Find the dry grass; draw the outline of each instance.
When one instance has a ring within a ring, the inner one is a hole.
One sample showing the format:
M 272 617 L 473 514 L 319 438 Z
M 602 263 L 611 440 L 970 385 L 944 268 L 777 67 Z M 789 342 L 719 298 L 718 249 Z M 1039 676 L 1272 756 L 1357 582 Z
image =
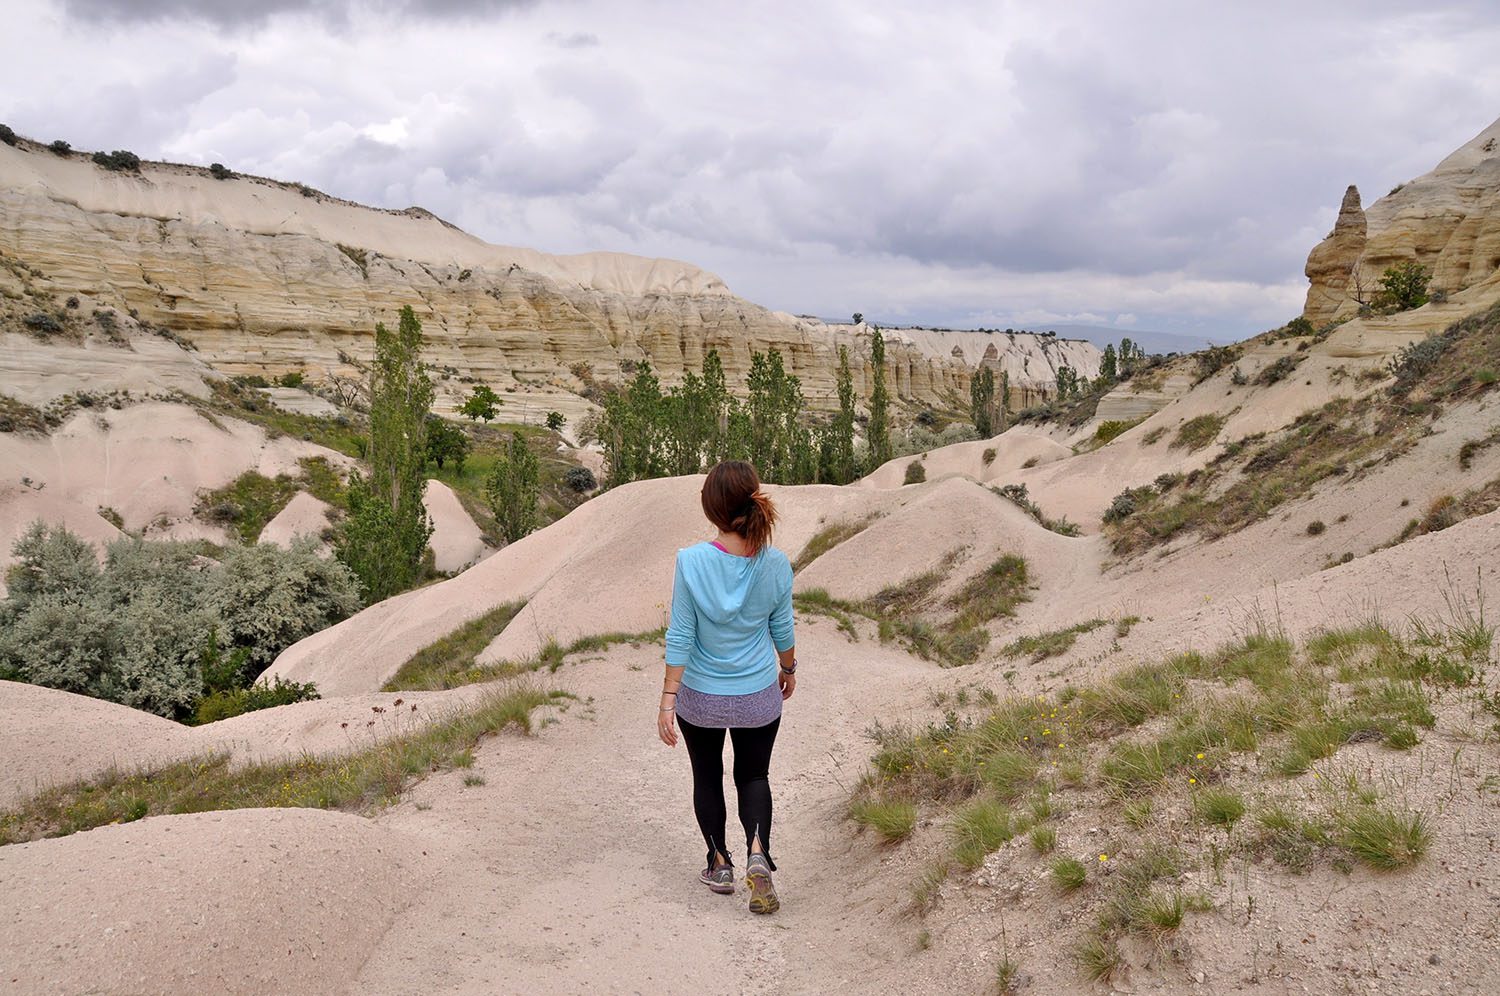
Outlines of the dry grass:
M 467 710 L 424 723 L 399 697 L 388 707 L 376 707 L 365 727 L 348 731 L 352 741 L 364 738 L 377 726 L 389 736 L 339 756 L 305 756 L 285 761 L 232 766 L 228 754 L 207 755 L 148 770 L 111 773 L 97 778 L 45 790 L 14 809 L 0 813 L 0 845 L 61 836 L 113 823 L 128 822 L 153 815 L 269 807 L 301 807 L 364 812 L 395 802 L 408 787 L 431 773 L 473 765 L 472 749 L 483 739 L 511 726 L 530 733 L 533 710 L 572 696 L 538 687 L 524 686 L 491 695 Z

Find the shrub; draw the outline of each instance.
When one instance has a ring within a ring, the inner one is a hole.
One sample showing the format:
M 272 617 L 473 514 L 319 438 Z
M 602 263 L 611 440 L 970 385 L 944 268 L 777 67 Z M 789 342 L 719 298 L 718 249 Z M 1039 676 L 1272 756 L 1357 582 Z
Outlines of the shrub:
M 1401 348 L 1390 361 L 1387 368 L 1396 381 L 1392 388 L 1392 393 L 1400 393 L 1410 389 L 1418 381 L 1435 367 L 1452 340 L 1447 335 L 1435 335 L 1409 344 Z
M 110 153 L 98 152 L 94 153 L 92 157 L 93 162 L 110 171 L 129 172 L 139 172 L 141 164 L 140 158 L 135 154 L 127 150 L 116 150 Z
M 925 468 L 921 461 L 917 460 L 908 464 L 905 471 L 903 485 L 908 485 L 922 483 L 926 481 L 926 475 Z
M 1137 511 L 1148 499 L 1154 495 L 1154 488 L 1150 485 L 1134 488 L 1128 488 L 1116 495 L 1103 517 L 1103 522 L 1112 523 L 1122 521 Z
M 582 466 L 572 466 L 564 474 L 563 480 L 566 487 L 577 493 L 583 493 L 594 490 L 599 486 L 594 474 L 589 468 Z
M 191 715 L 204 691 L 222 691 L 254 676 L 288 644 L 336 621 L 357 607 L 352 579 L 341 565 L 317 557 L 309 540 L 289 552 L 270 545 L 230 551 L 222 567 L 203 567 L 191 546 L 126 538 L 109 544 L 102 570 L 92 547 L 67 531 L 35 524 L 15 543 L 9 594 L 0 611 L 12 624 L 0 628 L 0 669 L 24 681 L 101 698 L 177 719 Z M 219 651 L 219 635 L 228 637 L 227 654 Z
M 1105 445 L 1117 438 L 1126 431 L 1138 423 L 1137 421 L 1123 420 L 1107 420 L 1102 422 L 1097 426 L 1094 437 L 1095 443 L 1101 446 Z
M 1294 372 L 1305 357 L 1296 355 L 1286 355 L 1265 367 L 1255 377 L 1254 383 L 1261 386 L 1269 386 L 1284 380 Z
M 1197 373 L 1195 384 L 1203 382 L 1239 358 L 1240 352 L 1237 347 L 1227 346 L 1212 346 L 1207 349 L 1195 354 Z
M 1326 530 L 1326 526 L 1324 522 L 1320 520 L 1313 520 L 1306 528 L 1307 534 L 1311 536 L 1321 535 Z
M 221 567 L 208 575 L 203 605 L 220 621 L 229 647 L 249 649 L 249 676 L 259 675 L 284 648 L 351 615 L 360 607 L 358 583 L 352 572 L 341 562 L 319 556 L 316 541 L 304 537 L 285 550 L 268 543 L 230 549 L 224 556 Z
M 277 385 L 284 388 L 301 388 L 304 384 L 304 374 L 299 371 L 294 371 L 283 374 L 276 381 Z
M 14 146 L 17 141 L 17 134 L 8 126 L 0 123 L 0 141 L 7 145 Z
M 1170 445 L 1174 448 L 1185 448 L 1193 453 L 1212 444 L 1222 430 L 1226 420 L 1225 416 L 1218 414 L 1204 414 L 1185 421 L 1179 428 Z
M 235 174 L 220 163 L 212 163 L 209 167 L 209 172 L 214 179 L 221 180 L 226 180 L 234 178 Z
M 194 725 L 201 725 L 258 710 L 320 698 L 314 683 L 300 683 L 283 679 L 278 675 L 271 684 L 260 682 L 246 688 L 237 688 L 211 693 L 198 702 L 194 718 Z
M 982 464 L 987 467 L 996 459 L 997 453 L 996 448 L 986 448 L 982 454 Z
M 545 424 L 548 429 L 555 432 L 561 431 L 566 423 L 566 417 L 559 412 L 555 411 L 548 411 L 545 417 Z
M 54 317 L 46 313 L 36 312 L 26 316 L 23 320 L 25 327 L 36 333 L 45 335 L 63 332 L 63 325 Z
M 55 154 L 61 157 L 68 157 L 72 151 L 70 143 L 63 140 L 55 140 L 48 145 L 48 149 Z
M 1372 303 L 1375 309 L 1387 312 L 1397 312 L 1420 307 L 1429 301 L 1427 290 L 1431 275 L 1430 271 L 1413 260 L 1409 260 L 1397 266 L 1386 268 L 1379 282 L 1381 287 Z

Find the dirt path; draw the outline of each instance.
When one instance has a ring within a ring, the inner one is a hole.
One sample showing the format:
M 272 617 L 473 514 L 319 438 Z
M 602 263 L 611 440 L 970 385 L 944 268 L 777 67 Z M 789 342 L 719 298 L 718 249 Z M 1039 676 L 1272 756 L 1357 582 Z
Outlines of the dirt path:
M 867 843 L 854 848 L 842 815 L 847 790 L 870 753 L 863 733 L 872 715 L 900 715 L 932 666 L 870 641 L 849 645 L 830 623 L 814 620 L 798 629 L 805 680 L 787 709 L 771 772 L 778 818 L 773 844 L 784 908 L 772 918 L 748 914 L 743 889 L 733 897 L 714 896 L 695 881 L 703 849 L 692 815 L 686 750 L 669 751 L 655 739 L 652 712 L 660 679 L 659 647 L 625 648 L 565 669 L 557 678 L 584 698 L 531 740 L 503 736 L 480 750 L 473 770 L 485 784 L 466 788 L 461 773 L 430 780 L 382 821 L 422 840 L 438 871 L 381 942 L 352 988 L 378 993 L 477 992 L 739 993 L 861 990 L 860 973 L 888 940 L 866 929 L 871 914 L 890 903 L 849 893 L 851 849 L 859 866 L 871 861 Z M 730 836 L 737 832 L 730 785 Z

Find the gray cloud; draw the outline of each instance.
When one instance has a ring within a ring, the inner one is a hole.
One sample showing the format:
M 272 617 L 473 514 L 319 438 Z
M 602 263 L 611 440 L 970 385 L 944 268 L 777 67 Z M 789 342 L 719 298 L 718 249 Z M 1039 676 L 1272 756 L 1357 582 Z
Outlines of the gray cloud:
M 502 0 L 274 0 L 256 5 L 169 0 L 60 0 L 69 18 L 24 10 L 10 27 L 22 43 L 0 69 L 0 119 L 26 133 L 275 175 L 385 207 L 419 203 L 485 238 L 559 252 L 610 249 L 691 260 L 719 273 L 741 294 L 786 311 L 994 325 L 1135 320 L 1141 327 L 1243 333 L 1286 319 L 1301 299 L 1305 253 L 1328 230 L 1345 184 L 1359 182 L 1367 202 L 1426 169 L 1500 113 L 1500 16 L 1486 3 L 1448 3 L 1417 13 L 1391 2 L 1142 8 L 1099 0 L 1042 11 L 1031 5 L 962 0 L 927 11 L 882 2 L 848 9 L 801 4 L 791 20 L 760 5 L 665 0 L 649 9 L 594 0 L 529 4 Z M 91 69 L 84 83 L 64 82 L 48 69 L 63 56 Z M 110 32 L 86 31 L 88 19 L 110 19 Z
M 363 9 L 404 16 L 451 18 L 480 18 L 508 10 L 531 5 L 535 0 L 250 0 L 84 0 L 63 0 L 62 7 L 69 17 L 88 22 L 157 22 L 176 19 L 197 21 L 232 28 L 262 26 L 278 15 L 290 13 L 313 14 L 332 24 L 343 24 L 354 10 Z

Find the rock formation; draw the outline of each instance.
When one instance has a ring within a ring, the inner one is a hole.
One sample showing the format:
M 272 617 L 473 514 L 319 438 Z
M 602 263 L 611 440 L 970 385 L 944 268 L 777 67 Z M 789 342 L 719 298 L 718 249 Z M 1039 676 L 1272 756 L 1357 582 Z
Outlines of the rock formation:
M 1317 326 L 1357 316 L 1362 303 L 1370 303 L 1385 269 L 1413 259 L 1431 272 L 1430 291 L 1470 310 L 1500 299 L 1500 123 L 1499 119 L 1430 172 L 1396 188 L 1361 213 L 1356 188 L 1348 188 L 1334 231 L 1309 254 L 1306 271 L 1311 283 L 1303 316 Z
M 732 386 L 742 384 L 752 350 L 779 349 L 814 407 L 832 407 L 838 344 L 849 345 L 858 369 L 867 366 L 869 330 L 825 325 L 780 314 L 734 296 L 717 276 L 685 263 L 602 252 L 563 257 L 484 243 L 420 209 L 380 210 L 342 201 L 298 185 L 245 176 L 219 179 L 196 167 L 146 163 L 139 174 L 108 172 L 81 155 L 62 157 L 24 141 L 0 148 L 0 253 L 36 271 L 56 296 L 80 295 L 119 307 L 190 339 L 207 363 L 230 374 L 302 372 L 310 380 L 351 373 L 373 352 L 373 327 L 410 304 L 424 321 L 429 363 L 460 381 L 472 378 L 502 390 L 580 391 L 582 364 L 600 379 L 620 379 L 622 366 L 649 359 L 668 385 L 699 365 L 708 348 L 719 350 Z M 976 357 L 939 355 L 895 334 L 886 352 L 898 398 L 938 406 L 963 408 Z M 1085 377 L 1097 372 L 1098 351 L 1089 344 L 1016 336 L 1004 345 L 1018 356 L 1002 359 L 1017 389 L 1032 395 L 1050 390 L 1061 346 Z M 856 376 L 858 390 L 868 391 L 868 370 Z
M 1350 185 L 1346 190 L 1333 231 L 1310 252 L 1304 271 L 1310 282 L 1304 316 L 1316 326 L 1321 326 L 1332 320 L 1351 293 L 1357 298 L 1363 297 L 1363 289 L 1349 287 L 1356 274 L 1357 265 L 1366 245 L 1367 221 L 1356 185 Z

